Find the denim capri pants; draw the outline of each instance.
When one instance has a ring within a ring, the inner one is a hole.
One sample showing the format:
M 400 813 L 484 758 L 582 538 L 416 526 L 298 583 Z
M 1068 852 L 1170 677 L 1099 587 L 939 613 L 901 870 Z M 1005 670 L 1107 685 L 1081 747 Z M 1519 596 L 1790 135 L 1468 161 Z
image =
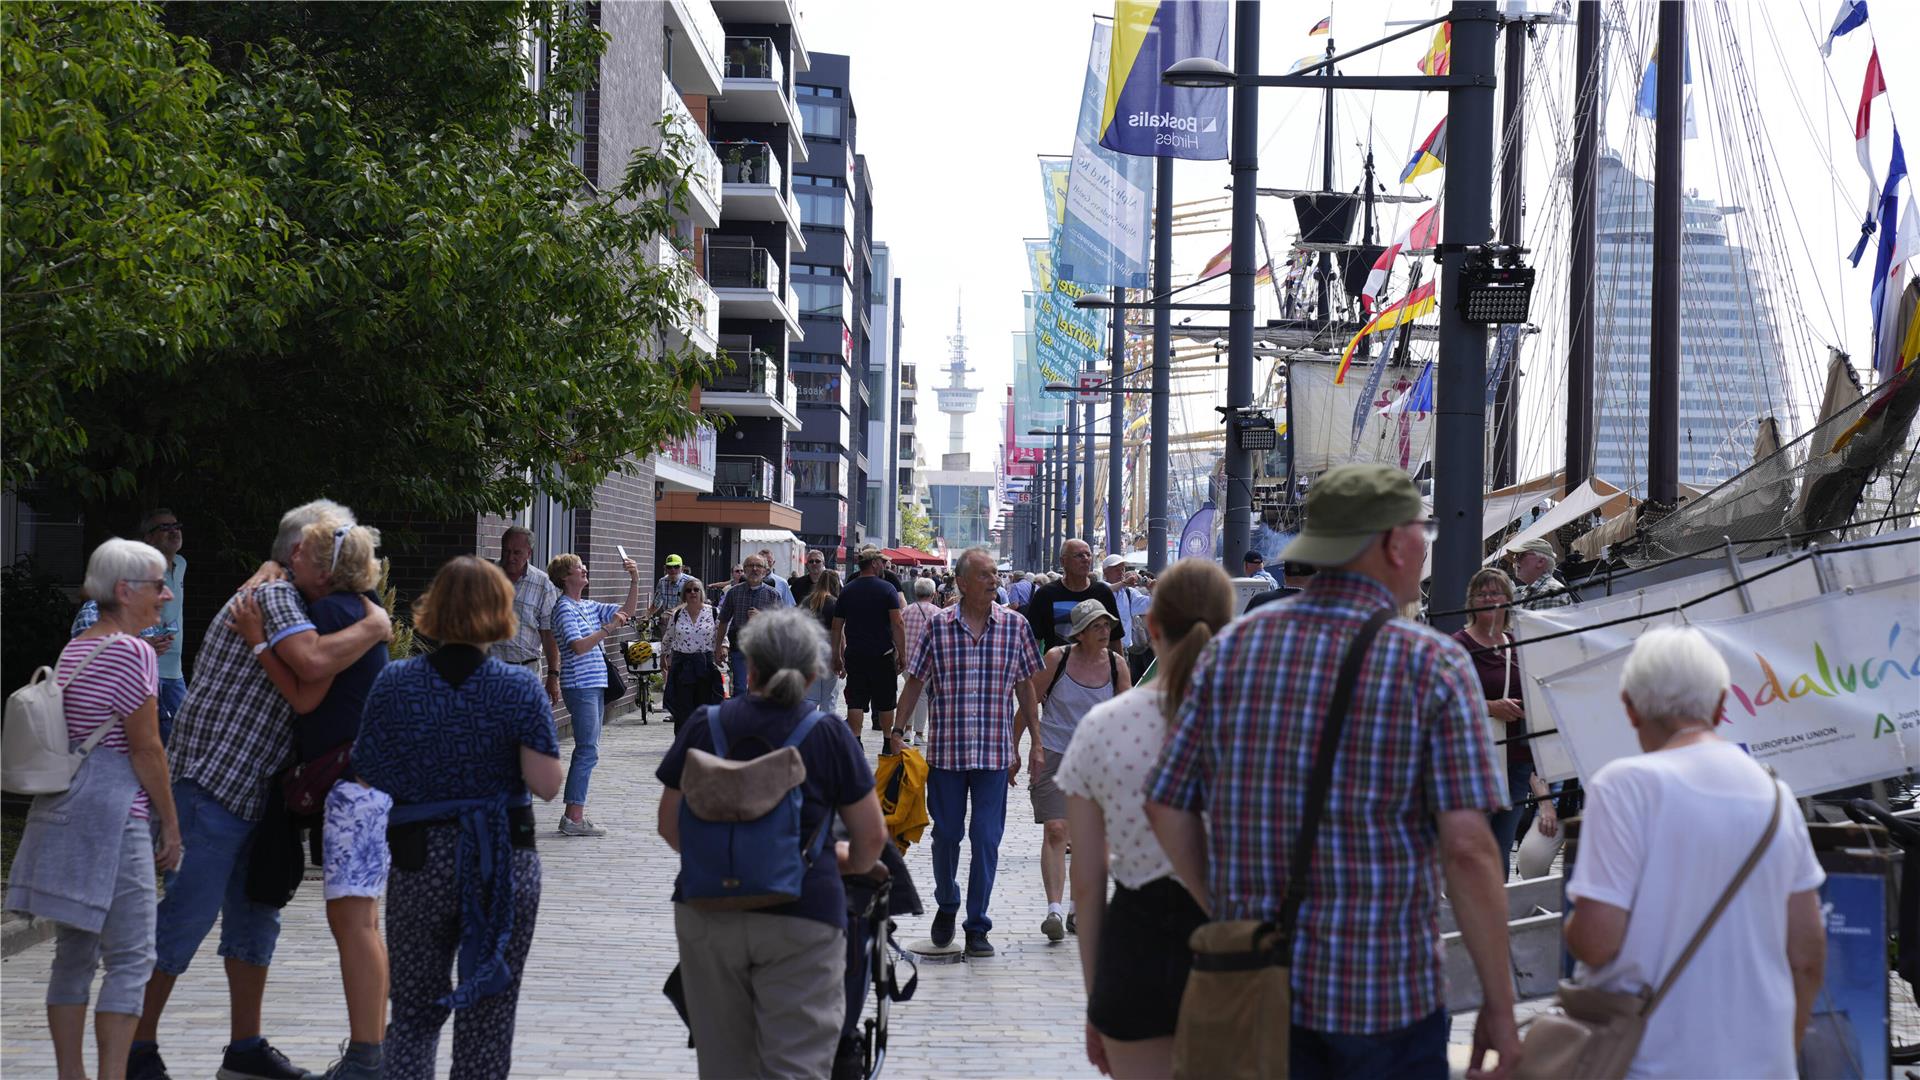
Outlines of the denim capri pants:
M 121 832 L 113 897 L 101 930 L 97 934 L 64 925 L 58 927 L 46 998 L 47 1006 L 88 1005 L 95 972 L 104 964 L 105 972 L 96 1008 L 98 1012 L 138 1016 L 142 1012 L 145 988 L 155 964 L 156 899 L 154 853 L 151 829 L 148 820 L 129 817 Z

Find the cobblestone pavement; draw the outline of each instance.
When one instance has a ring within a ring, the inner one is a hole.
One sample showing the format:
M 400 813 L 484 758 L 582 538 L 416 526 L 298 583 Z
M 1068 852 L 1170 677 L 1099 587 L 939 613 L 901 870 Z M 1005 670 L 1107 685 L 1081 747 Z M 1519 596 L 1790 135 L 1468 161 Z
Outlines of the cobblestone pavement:
M 589 812 L 611 832 L 607 838 L 563 840 L 551 832 L 559 806 L 540 806 L 544 888 L 539 922 L 523 986 L 515 1041 L 515 1074 L 528 1077 L 683 1077 L 695 1072 L 684 1029 L 659 990 L 677 961 L 669 897 L 677 860 L 653 829 L 659 788 L 652 774 L 671 737 L 665 725 L 616 722 L 605 731 Z M 893 1011 L 887 1076 L 901 1077 L 1080 1077 L 1097 1075 L 1085 1061 L 1081 1037 L 1084 1002 L 1074 941 L 1050 946 L 1038 931 L 1045 909 L 1038 871 L 1040 829 L 1032 825 L 1023 772 L 1020 790 L 1011 794 L 994 905 L 996 958 L 965 963 L 923 964 L 917 998 Z M 334 1057 L 347 1028 L 334 951 L 317 882 L 307 883 L 287 910 L 265 1003 L 266 1034 L 299 1065 L 318 1070 Z M 228 1034 L 225 983 L 211 937 L 179 984 L 162 1026 L 162 1051 L 175 1077 L 211 1077 Z M 53 1075 L 42 998 L 53 946 L 38 945 L 0 964 L 0 1071 L 10 1078 Z M 930 905 L 933 883 L 927 848 L 923 843 L 908 852 L 909 866 Z M 1473 1019 L 1467 1014 L 1454 1021 L 1456 1075 L 1463 1064 Z M 926 936 L 927 917 L 903 920 L 899 936 L 903 944 Z M 448 1075 L 451 1027 L 440 1045 L 441 1076 Z

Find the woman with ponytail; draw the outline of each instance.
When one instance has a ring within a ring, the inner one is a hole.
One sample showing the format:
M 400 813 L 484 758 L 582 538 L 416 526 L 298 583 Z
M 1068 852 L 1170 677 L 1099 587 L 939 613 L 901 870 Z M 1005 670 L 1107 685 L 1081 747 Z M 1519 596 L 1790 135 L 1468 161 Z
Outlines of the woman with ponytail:
M 1114 1078 L 1171 1076 L 1174 1032 L 1191 956 L 1186 944 L 1191 931 L 1206 920 L 1159 846 L 1144 810 L 1144 783 L 1160 753 L 1170 720 L 1184 700 L 1198 655 L 1234 615 L 1233 585 L 1216 563 L 1190 557 L 1175 563 L 1159 580 L 1145 622 L 1157 659 L 1156 678 L 1092 708 L 1079 724 L 1054 780 L 1068 794 L 1068 825 L 1074 852 L 1071 880 L 1080 936 L 1083 979 L 1088 998 L 1086 1039 L 1089 1062 Z M 1111 902 L 1106 901 L 1109 861 L 1116 885 Z
M 841 877 L 870 871 L 888 835 L 864 751 L 847 725 L 834 715 L 822 714 L 796 744 L 804 768 L 799 834 L 813 838 L 830 815 L 839 815 L 850 837 L 810 862 L 797 901 L 747 910 L 717 910 L 684 904 L 677 884 L 673 896 L 683 989 L 701 1077 L 826 1076 L 831 1071 L 845 1016 L 847 902 Z M 722 727 L 729 760 L 748 760 L 781 748 L 816 711 L 808 699 L 808 690 L 826 671 L 827 639 L 815 613 L 801 608 L 772 608 L 759 611 L 738 637 L 746 664 L 746 693 L 691 714 L 655 773 L 664 786 L 658 813 L 658 832 L 678 852 L 683 774 L 689 751 L 715 752 L 714 725 Z

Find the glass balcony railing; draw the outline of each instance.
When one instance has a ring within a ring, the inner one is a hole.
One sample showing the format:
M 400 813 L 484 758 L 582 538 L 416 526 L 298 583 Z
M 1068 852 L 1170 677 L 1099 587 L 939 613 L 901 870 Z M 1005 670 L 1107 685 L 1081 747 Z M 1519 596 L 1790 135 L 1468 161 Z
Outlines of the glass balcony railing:
M 721 173 L 725 183 L 764 185 L 785 191 L 784 169 L 768 144 L 758 141 L 742 140 L 737 141 L 714 141 L 711 146 L 721 163 Z
M 722 499 L 769 502 L 782 500 L 784 493 L 776 485 L 776 471 L 772 462 L 758 456 L 744 455 L 718 455 L 716 459 L 713 495 Z
M 693 35 L 698 41 L 702 52 L 716 61 L 725 51 L 726 35 L 722 24 L 711 3 L 701 0 L 694 0 L 683 5 L 692 24 Z
M 728 347 L 726 343 L 721 343 L 733 366 L 731 370 L 715 378 L 708 386 L 711 391 L 734 393 L 759 393 L 778 397 L 780 380 L 779 363 L 763 350 Z
M 741 288 L 764 289 L 779 293 L 783 292 L 778 261 L 769 250 L 754 246 L 723 246 L 710 240 L 706 252 L 707 282 L 716 288 Z
M 727 36 L 725 43 L 725 60 L 723 74 L 726 79 L 746 79 L 771 80 L 784 88 L 786 84 L 783 60 L 772 39 L 767 37 L 739 36 Z
M 717 295 L 707 281 L 695 272 L 691 259 L 663 237 L 657 244 L 657 255 L 659 264 L 675 271 L 689 295 L 701 305 L 701 312 L 697 315 L 688 312 L 682 319 L 682 329 L 690 333 L 695 330 L 704 331 L 709 349 L 719 333 L 719 304 Z
M 662 73 L 664 114 L 677 125 L 679 131 L 689 140 L 692 171 L 688 184 L 700 189 L 712 204 L 718 206 L 722 197 L 722 169 L 719 156 L 707 140 L 671 79 Z

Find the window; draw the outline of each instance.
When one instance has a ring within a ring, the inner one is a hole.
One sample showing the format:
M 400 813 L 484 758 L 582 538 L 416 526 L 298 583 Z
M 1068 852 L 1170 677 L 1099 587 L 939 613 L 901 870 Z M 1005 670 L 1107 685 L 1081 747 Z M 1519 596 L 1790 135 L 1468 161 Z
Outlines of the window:
M 841 142 L 843 113 L 837 104 L 802 97 L 797 103 L 804 135 L 806 139 L 832 142 Z
M 842 377 L 838 372 L 795 371 L 794 376 L 796 383 L 798 400 L 804 404 L 843 404 Z
M 800 96 L 809 97 L 838 98 L 842 96 L 842 90 L 838 87 L 803 84 L 796 84 L 796 93 Z
M 830 442 L 793 440 L 788 443 L 789 450 L 795 453 L 813 453 L 840 456 L 843 449 L 838 445 Z
M 845 287 L 841 282 L 823 283 L 802 281 L 792 283 L 800 302 L 802 316 L 841 317 L 844 310 Z
M 812 175 L 803 173 L 796 173 L 794 177 L 794 186 L 799 187 L 842 188 L 845 184 L 840 178 L 829 176 Z
M 842 195 L 836 192 L 797 191 L 796 195 L 803 225 L 838 229 L 844 227 L 846 201 Z
M 838 494 L 840 489 L 840 462 L 836 460 L 798 460 L 793 463 L 797 490 L 803 494 Z
M 805 263 L 796 261 L 791 264 L 791 273 L 801 275 L 811 275 L 831 277 L 840 277 L 844 271 L 839 267 L 819 264 Z

